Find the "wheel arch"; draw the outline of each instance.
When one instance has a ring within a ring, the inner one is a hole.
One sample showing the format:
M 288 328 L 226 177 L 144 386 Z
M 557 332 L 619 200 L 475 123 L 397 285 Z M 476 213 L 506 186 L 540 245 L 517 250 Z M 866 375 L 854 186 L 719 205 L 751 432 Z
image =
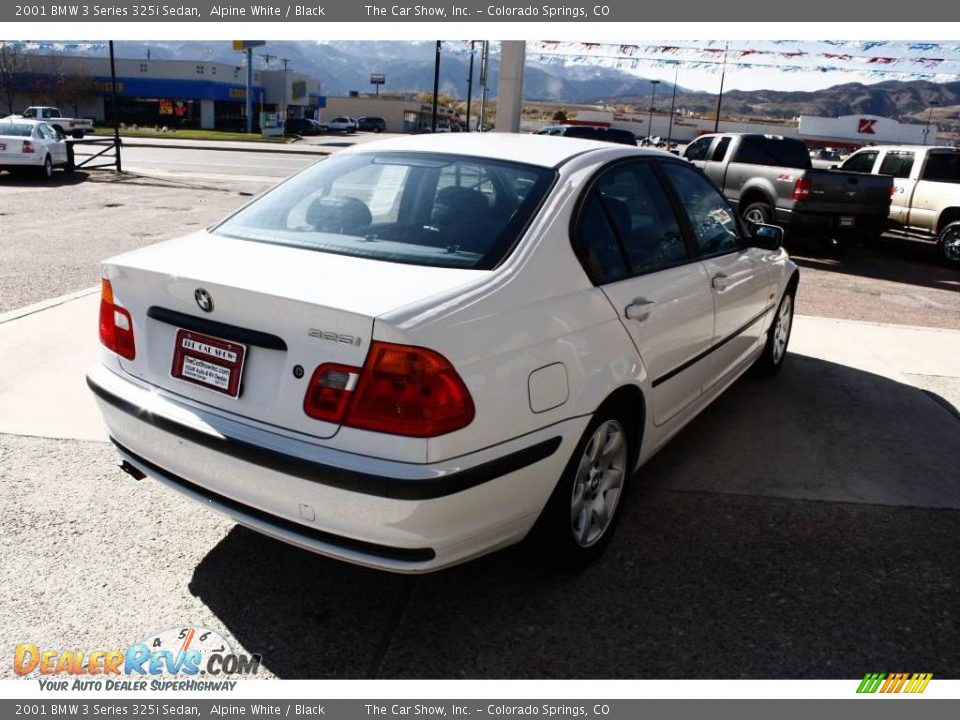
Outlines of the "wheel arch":
M 936 234 L 939 236 L 946 227 L 960 220 L 960 207 L 948 207 L 941 211 L 936 226 Z
M 639 386 L 632 384 L 625 384 L 615 389 L 599 404 L 595 414 L 607 411 L 613 411 L 625 422 L 629 424 L 628 431 L 633 441 L 630 445 L 630 451 L 629 464 L 632 469 L 640 456 L 641 448 L 647 416 L 647 406 L 646 399 L 642 390 Z
M 741 214 L 749 205 L 761 202 L 774 210 L 776 205 L 766 188 L 758 185 L 752 185 L 742 192 L 739 199 L 738 208 Z

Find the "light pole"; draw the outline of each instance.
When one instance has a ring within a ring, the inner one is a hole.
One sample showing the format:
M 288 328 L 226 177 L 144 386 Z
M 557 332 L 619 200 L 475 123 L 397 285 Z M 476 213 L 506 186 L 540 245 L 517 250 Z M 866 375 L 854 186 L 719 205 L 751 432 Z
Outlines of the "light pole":
M 652 91 L 651 98 L 651 104 L 649 109 L 648 128 L 648 137 L 647 135 L 648 145 L 652 137 L 652 119 L 654 108 L 656 89 L 657 86 L 660 82 L 660 80 L 651 80 Z
M 677 84 L 679 75 L 679 63 L 677 63 L 675 70 L 675 78 L 673 86 L 668 132 L 667 145 L 667 149 L 668 151 L 672 150 L 673 143 L 672 138 L 672 134 L 675 112 L 675 104 L 677 88 Z
M 441 41 L 436 41 L 435 64 L 434 73 L 433 96 L 432 111 L 431 128 L 431 132 L 436 133 L 437 127 L 438 105 L 439 80 L 441 48 Z
M 928 118 L 924 132 L 924 145 L 926 145 L 928 139 L 930 127 L 932 119 L 932 113 L 934 108 L 939 104 L 938 101 L 929 101 L 930 109 L 929 107 Z

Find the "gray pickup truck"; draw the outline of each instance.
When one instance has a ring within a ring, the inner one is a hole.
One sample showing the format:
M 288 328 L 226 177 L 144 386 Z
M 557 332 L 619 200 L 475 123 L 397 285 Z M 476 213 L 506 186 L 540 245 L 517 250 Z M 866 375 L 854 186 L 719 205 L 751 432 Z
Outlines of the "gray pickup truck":
M 891 199 L 891 179 L 863 173 L 813 168 L 807 147 L 801 140 L 770 135 L 729 133 L 704 135 L 687 146 L 682 155 L 705 172 L 746 222 L 781 225 L 786 229 L 833 240 L 856 235 L 876 236 L 886 230 Z
M 891 232 L 900 236 L 936 243 L 942 260 L 960 267 L 960 148 L 911 146 L 874 146 L 861 149 L 848 158 L 840 168 L 893 177 L 894 189 L 890 210 Z

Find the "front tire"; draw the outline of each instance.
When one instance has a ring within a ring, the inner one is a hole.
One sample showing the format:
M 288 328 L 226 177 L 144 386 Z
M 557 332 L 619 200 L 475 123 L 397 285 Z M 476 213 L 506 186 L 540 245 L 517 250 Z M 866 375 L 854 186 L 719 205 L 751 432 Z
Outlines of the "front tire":
M 795 290 L 788 289 L 784 294 L 781 300 L 768 333 L 764 349 L 756 364 L 756 369 L 761 376 L 771 377 L 780 371 L 786 358 L 787 349 L 793 325 Z
M 41 179 L 45 181 L 51 180 L 53 176 L 53 167 L 52 160 L 48 154 L 45 158 L 43 166 L 39 170 Z
M 940 233 L 937 244 L 938 252 L 942 260 L 949 265 L 955 267 L 960 267 L 960 222 L 955 222 L 946 226 Z
M 601 555 L 613 533 L 622 497 L 634 457 L 631 426 L 616 408 L 601 408 L 590 422 L 565 469 L 541 517 L 535 532 L 540 551 L 549 555 L 549 559 L 564 567 L 577 568 L 587 565 Z

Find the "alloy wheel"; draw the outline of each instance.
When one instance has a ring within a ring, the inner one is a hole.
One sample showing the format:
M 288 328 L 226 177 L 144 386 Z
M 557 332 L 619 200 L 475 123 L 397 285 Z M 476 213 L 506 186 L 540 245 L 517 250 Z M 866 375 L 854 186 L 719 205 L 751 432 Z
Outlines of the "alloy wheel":
M 590 547 L 599 541 L 610 525 L 618 504 L 627 470 L 627 442 L 623 425 L 612 418 L 598 426 L 591 436 L 581 456 L 573 487 L 570 510 L 571 529 L 575 542 L 582 547 Z

